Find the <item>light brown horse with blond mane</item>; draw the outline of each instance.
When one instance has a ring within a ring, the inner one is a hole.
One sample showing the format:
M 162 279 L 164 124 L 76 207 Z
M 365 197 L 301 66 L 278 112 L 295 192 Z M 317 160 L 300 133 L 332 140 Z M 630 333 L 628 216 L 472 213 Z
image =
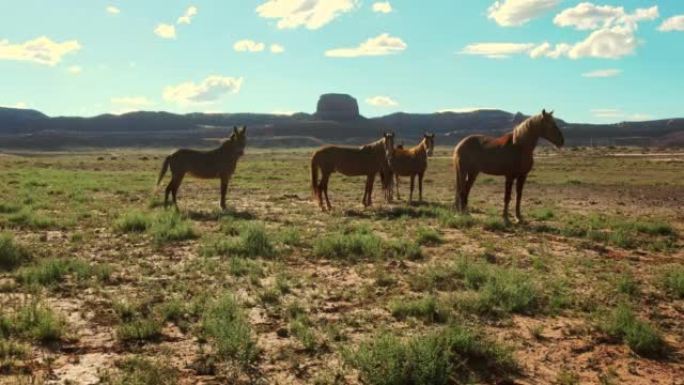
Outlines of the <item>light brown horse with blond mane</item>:
M 508 212 L 513 182 L 516 181 L 516 220 L 522 221 L 520 209 L 523 188 L 528 174 L 531 170 L 533 165 L 533 154 L 539 138 L 544 138 L 559 148 L 564 145 L 564 138 L 553 117 L 553 111 L 548 113 L 544 109 L 541 114 L 529 118 L 520 124 L 511 132 L 503 136 L 496 138 L 480 135 L 471 135 L 462 140 L 455 148 L 453 156 L 453 163 L 456 176 L 456 191 L 455 204 L 461 212 L 467 212 L 468 196 L 477 177 L 480 172 L 487 174 L 505 176 L 505 190 L 503 218 L 508 223 Z
M 220 187 L 221 191 L 220 206 L 225 211 L 226 207 L 225 200 L 229 181 L 236 168 L 238 159 L 243 155 L 246 142 L 246 126 L 239 129 L 234 126 L 232 136 L 219 147 L 209 151 L 199 151 L 188 149 L 182 149 L 178 150 L 166 158 L 163 164 L 157 183 L 158 186 L 169 168 L 173 177 L 166 188 L 164 205 L 168 205 L 169 194 L 172 195 L 173 203 L 177 206 L 177 192 L 186 173 L 202 179 L 218 178 L 221 182 Z
M 420 143 L 416 146 L 409 149 L 399 148 L 395 148 L 391 162 L 391 170 L 395 174 L 397 198 L 400 199 L 400 193 L 399 188 L 400 180 L 400 176 L 410 176 L 410 186 L 409 203 L 413 202 L 412 201 L 415 182 L 415 177 L 418 176 L 419 202 L 423 200 L 422 196 L 423 188 L 423 178 L 427 168 L 428 162 L 428 157 L 433 156 L 434 146 L 434 134 L 424 134 Z
M 365 207 L 372 206 L 372 192 L 376 174 L 380 174 L 385 191 L 391 188 L 391 173 L 389 162 L 394 146 L 394 133 L 385 133 L 382 139 L 358 148 L 337 146 L 325 146 L 314 153 L 311 160 L 311 184 L 313 193 L 323 211 L 332 209 L 328 194 L 328 186 L 330 175 L 336 171 L 348 176 L 366 176 L 366 183 L 362 202 Z M 320 169 L 321 175 L 320 182 L 317 175 Z M 325 197 L 325 206 L 323 200 Z

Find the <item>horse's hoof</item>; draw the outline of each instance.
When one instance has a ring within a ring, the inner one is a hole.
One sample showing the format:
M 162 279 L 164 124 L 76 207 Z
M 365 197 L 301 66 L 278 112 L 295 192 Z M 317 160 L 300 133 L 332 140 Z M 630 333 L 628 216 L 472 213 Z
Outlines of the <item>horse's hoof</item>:
M 519 216 L 517 217 L 516 218 L 516 224 L 525 224 L 526 222 L 524 218 Z

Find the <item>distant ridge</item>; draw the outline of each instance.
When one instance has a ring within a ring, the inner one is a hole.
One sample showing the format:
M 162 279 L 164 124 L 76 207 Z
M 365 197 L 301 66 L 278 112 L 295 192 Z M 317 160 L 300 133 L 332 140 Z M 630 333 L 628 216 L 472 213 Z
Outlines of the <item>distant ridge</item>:
M 0 108 L 0 149 L 61 149 L 85 147 L 153 147 L 208 146 L 229 135 L 233 126 L 248 125 L 250 145 L 267 147 L 278 146 L 310 146 L 330 142 L 348 144 L 360 144 L 376 139 L 386 130 L 394 130 L 403 142 L 411 143 L 427 131 L 436 133 L 438 144 L 454 144 L 467 135 L 475 133 L 497 135 L 510 130 L 528 116 L 519 112 L 515 113 L 493 109 L 486 109 L 461 112 L 446 111 L 420 114 L 399 112 L 380 117 L 368 119 L 359 114 L 356 99 L 345 94 L 325 94 L 319 101 L 315 114 L 301 113 L 289 115 L 246 113 L 192 113 L 183 115 L 165 112 L 140 111 L 118 115 L 106 114 L 93 117 L 50 117 L 38 111 L 12 108 Z M 684 146 L 684 119 L 671 119 L 611 124 L 587 124 L 569 123 L 557 118 L 569 145 L 590 145 Z

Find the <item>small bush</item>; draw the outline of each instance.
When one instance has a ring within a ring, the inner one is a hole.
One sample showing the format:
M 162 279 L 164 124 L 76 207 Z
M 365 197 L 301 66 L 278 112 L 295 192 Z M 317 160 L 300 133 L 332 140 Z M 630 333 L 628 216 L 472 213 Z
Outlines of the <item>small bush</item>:
M 423 298 L 414 300 L 406 299 L 401 299 L 393 301 L 389 305 L 392 315 L 396 318 L 402 320 L 408 317 L 415 317 L 431 323 L 434 322 L 446 322 L 449 317 L 449 311 L 439 304 L 435 297 L 431 296 L 428 296 Z
M 152 226 L 153 220 L 149 215 L 144 213 L 140 211 L 132 211 L 126 213 L 118 219 L 115 223 L 115 230 L 126 233 L 142 233 L 148 230 Z
M 251 328 L 241 308 L 232 295 L 224 295 L 208 308 L 203 317 L 202 322 L 202 330 L 208 336 L 216 351 L 218 357 L 222 359 L 231 359 L 244 366 L 248 366 L 254 362 L 258 356 L 259 350 L 252 336 Z
M 416 260 L 422 258 L 422 252 L 419 246 L 415 243 L 403 240 L 393 241 L 385 241 L 371 232 L 358 230 L 348 233 L 335 233 L 318 239 L 314 242 L 313 251 L 314 255 L 318 257 L 355 261 L 363 259 L 376 259 L 387 258 Z
M 472 227 L 477 224 L 477 220 L 471 216 L 466 214 L 457 214 L 455 215 L 451 212 L 446 210 L 441 212 L 438 218 L 441 226 L 450 228 L 459 229 L 467 229 Z
M 305 315 L 299 315 L 291 321 L 289 325 L 290 333 L 296 337 L 303 345 L 305 350 L 309 352 L 314 352 L 318 344 L 318 341 L 315 333 L 312 329 L 310 322 Z
M 626 342 L 631 349 L 638 354 L 649 357 L 662 355 L 666 350 L 666 344 L 659 331 L 648 323 L 637 318 L 632 309 L 627 304 L 621 304 L 603 319 L 599 325 L 600 329 L 611 337 L 621 339 Z
M 13 341 L 0 339 L 0 365 L 8 361 L 19 359 L 23 359 L 28 358 L 30 351 L 30 347 L 26 345 Z
M 171 242 L 179 241 L 196 238 L 197 236 L 191 222 L 184 218 L 176 210 L 168 210 L 170 211 L 165 211 L 157 216 L 148 230 L 152 236 L 155 243 L 159 245 Z
M 18 212 L 21 209 L 20 206 L 4 202 L 0 202 L 0 214 L 10 214 Z
M 31 229 L 45 229 L 55 227 L 57 226 L 57 222 L 55 220 L 41 216 L 30 209 L 25 207 L 19 211 L 12 214 L 8 217 L 8 221 L 12 224 L 21 227 Z
M 211 256 L 216 255 L 250 257 L 272 257 L 276 255 L 276 250 L 270 240 L 265 228 L 261 225 L 251 224 L 243 228 L 238 238 L 216 240 L 212 243 L 205 245 L 202 251 L 205 255 Z
M 488 231 L 497 231 L 499 232 L 507 230 L 509 226 L 504 220 L 504 219 L 497 217 L 488 217 L 490 218 L 486 219 L 483 225 L 483 228 Z
M 140 319 L 133 319 L 128 321 L 124 321 L 117 327 L 116 334 L 118 339 L 124 342 L 126 342 L 157 341 L 161 336 L 162 325 L 160 321 L 154 318 L 142 318 Z
M 417 232 L 417 236 L 416 243 L 423 246 L 432 245 L 430 246 L 438 245 L 443 243 L 443 239 L 439 231 L 435 229 L 424 227 L 420 227 Z
M 31 260 L 31 254 L 23 247 L 15 243 L 12 236 L 9 234 L 0 234 L 0 271 L 10 271 Z
M 2 334 L 14 335 L 39 341 L 45 343 L 60 340 L 65 333 L 66 329 L 66 323 L 64 319 L 56 314 L 50 309 L 36 302 L 33 302 L 19 309 L 17 313 L 10 317 L 6 318 L 4 322 L 0 322 L 5 324 L 4 328 L 8 329 Z
M 161 361 L 154 361 L 146 358 L 132 357 L 117 363 L 118 373 L 112 375 L 107 373 L 100 381 L 106 385 L 175 385 L 178 381 L 178 371 L 170 366 L 169 364 Z
M 630 274 L 625 273 L 619 276 L 616 281 L 616 290 L 620 293 L 630 296 L 635 296 L 640 293 L 640 289 L 638 281 L 636 281 L 634 277 Z
M 662 276 L 662 281 L 665 288 L 668 292 L 676 298 L 684 299 L 684 265 L 675 265 L 668 268 L 666 272 Z
M 387 333 L 383 333 L 363 343 L 356 350 L 344 352 L 345 360 L 360 371 L 361 382 L 372 385 L 442 385 L 449 384 L 451 379 L 461 377 L 487 379 L 497 375 L 507 375 L 516 371 L 516 366 L 509 349 L 503 347 L 466 328 L 456 325 L 451 325 L 439 330 L 407 339 L 403 339 Z
M 231 257 L 229 261 L 229 273 L 234 276 L 239 277 L 246 276 L 263 277 L 263 270 L 261 266 L 258 262 L 253 260 L 240 257 Z
M 19 282 L 30 285 L 36 284 L 46 286 L 51 286 L 64 281 L 65 277 L 70 274 L 78 281 L 82 281 L 94 276 L 99 280 L 104 281 L 108 281 L 111 273 L 111 267 L 104 265 L 92 266 L 83 261 L 72 259 L 62 259 L 50 258 L 39 261 L 36 265 L 22 267 L 17 271 L 16 276 Z

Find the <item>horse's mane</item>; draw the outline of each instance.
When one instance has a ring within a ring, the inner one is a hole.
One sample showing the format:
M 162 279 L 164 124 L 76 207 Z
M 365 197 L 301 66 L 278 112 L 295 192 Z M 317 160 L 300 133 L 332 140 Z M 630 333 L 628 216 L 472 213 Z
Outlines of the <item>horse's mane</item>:
M 384 138 L 383 138 L 374 142 L 361 146 L 361 150 L 375 150 L 379 148 L 384 148 Z
M 543 117 L 541 115 L 537 115 L 528 118 L 513 129 L 513 143 L 515 144 L 519 143 L 525 139 L 531 134 L 535 134 L 534 130 L 536 130 Z

